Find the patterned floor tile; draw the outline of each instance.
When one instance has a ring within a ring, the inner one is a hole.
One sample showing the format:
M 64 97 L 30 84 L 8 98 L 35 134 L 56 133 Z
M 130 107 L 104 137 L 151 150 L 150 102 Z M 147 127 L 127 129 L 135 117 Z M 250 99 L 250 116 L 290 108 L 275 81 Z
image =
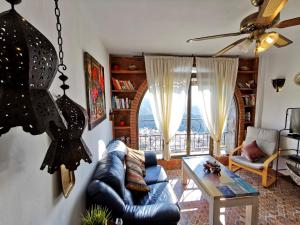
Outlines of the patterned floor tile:
M 276 187 L 271 187 L 267 189 L 262 187 L 260 177 L 256 175 L 243 170 L 241 170 L 236 173 L 260 191 L 259 202 L 259 225 L 300 225 L 300 187 L 296 186 L 291 180 L 284 178 L 280 178 Z M 181 182 L 181 170 L 170 170 L 167 171 L 170 182 L 176 193 L 181 209 L 181 219 L 179 225 L 208 225 L 208 204 L 195 184 L 190 180 L 186 187 L 184 187 Z M 220 218 L 224 225 L 245 225 L 245 208 L 242 207 L 224 208 Z

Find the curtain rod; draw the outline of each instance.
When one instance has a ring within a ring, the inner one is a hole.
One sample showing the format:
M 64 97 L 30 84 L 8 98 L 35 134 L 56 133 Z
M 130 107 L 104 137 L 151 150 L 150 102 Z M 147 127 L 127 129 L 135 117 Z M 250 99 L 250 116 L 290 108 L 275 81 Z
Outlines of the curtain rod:
M 144 53 L 143 51 L 142 56 L 168 56 L 185 57 L 197 57 L 210 58 L 214 57 L 211 55 L 193 55 L 195 54 L 189 55 L 184 55 L 172 54 L 156 53 Z M 237 55 L 225 55 L 227 56 L 216 57 L 219 58 L 239 58 L 239 56 Z

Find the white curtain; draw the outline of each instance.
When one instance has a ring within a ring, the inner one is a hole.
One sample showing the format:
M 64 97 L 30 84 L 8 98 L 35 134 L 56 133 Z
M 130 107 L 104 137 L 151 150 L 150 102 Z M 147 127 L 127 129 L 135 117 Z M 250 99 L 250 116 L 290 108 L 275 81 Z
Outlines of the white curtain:
M 204 58 L 196 57 L 197 77 L 198 87 L 199 93 L 200 99 L 199 99 L 201 114 L 213 140 L 214 140 L 214 145 L 213 154 L 218 157 L 221 154 L 220 149 L 220 144 L 223 132 L 226 126 L 227 119 L 234 94 L 238 69 L 238 58 Z
M 163 156 L 165 160 L 170 160 L 170 141 L 180 126 L 186 106 L 193 62 L 193 57 L 150 56 L 145 56 L 145 60 L 147 79 L 151 105 L 152 110 L 156 126 L 162 134 L 164 142 Z

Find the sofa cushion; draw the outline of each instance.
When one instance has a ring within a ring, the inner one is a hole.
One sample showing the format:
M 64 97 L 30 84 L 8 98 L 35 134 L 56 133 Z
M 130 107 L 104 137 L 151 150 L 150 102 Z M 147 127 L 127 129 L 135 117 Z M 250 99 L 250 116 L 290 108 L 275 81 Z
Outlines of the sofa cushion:
M 147 205 L 161 203 L 168 203 L 177 204 L 177 198 L 171 186 L 168 182 L 160 182 L 162 183 L 153 184 L 148 186 L 150 190 L 148 193 L 144 194 L 135 194 L 134 199 L 134 203 L 137 205 Z
M 122 162 L 124 162 L 125 156 L 127 153 L 127 147 L 122 141 L 118 140 L 115 140 L 111 141 L 107 147 L 107 153 L 109 154 L 113 154 L 117 156 Z
M 125 191 L 125 173 L 123 164 L 121 160 L 116 156 L 112 154 L 108 154 L 107 156 L 99 161 L 96 167 L 95 171 L 93 175 L 92 180 L 98 180 L 104 182 L 116 191 L 122 199 L 124 199 Z
M 266 159 L 267 158 L 263 158 L 255 162 L 253 162 L 249 161 L 246 157 L 242 156 L 232 156 L 230 159 L 235 162 L 251 168 L 259 170 L 259 169 L 263 169 L 263 163 Z
M 148 185 L 156 183 L 163 182 L 167 181 L 167 175 L 164 169 L 159 165 L 155 166 L 147 167 L 146 170 L 146 176 L 144 177 L 145 181 Z

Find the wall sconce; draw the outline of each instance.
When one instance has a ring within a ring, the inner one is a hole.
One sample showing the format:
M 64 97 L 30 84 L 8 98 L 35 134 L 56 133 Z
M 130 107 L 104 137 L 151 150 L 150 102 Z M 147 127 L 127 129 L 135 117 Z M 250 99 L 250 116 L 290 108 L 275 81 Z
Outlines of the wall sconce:
M 285 83 L 286 78 L 285 80 L 285 78 L 281 78 L 279 79 L 274 79 L 272 80 L 272 84 L 274 88 L 275 90 L 276 88 L 276 92 L 282 91 L 281 90 L 283 87 Z

